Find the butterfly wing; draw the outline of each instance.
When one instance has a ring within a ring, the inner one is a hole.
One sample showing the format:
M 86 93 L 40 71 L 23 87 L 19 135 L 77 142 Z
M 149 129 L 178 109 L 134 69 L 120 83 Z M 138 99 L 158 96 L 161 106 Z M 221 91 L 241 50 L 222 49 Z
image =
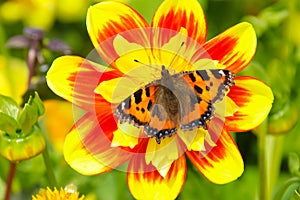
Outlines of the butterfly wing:
M 138 127 L 143 126 L 149 123 L 150 119 L 150 112 L 152 108 L 152 106 L 154 102 L 154 96 L 153 94 L 155 93 L 156 87 L 147 87 L 138 90 L 119 104 L 115 110 L 115 114 L 118 118 L 121 124 L 122 123 L 127 122 L 133 124 Z
M 160 138 L 161 138 L 167 135 L 170 135 L 176 131 L 176 115 L 174 112 L 168 110 L 169 106 L 168 105 L 166 109 L 166 101 L 168 104 L 176 99 L 171 96 L 169 101 L 164 98 L 169 95 L 166 95 L 164 89 L 157 85 L 149 85 L 144 88 L 140 89 L 127 98 L 116 107 L 115 114 L 121 123 L 125 123 L 125 122 L 133 124 L 138 127 L 144 127 L 144 130 L 147 136 L 152 137 L 156 137 L 157 142 L 160 143 Z M 178 103 L 174 102 L 174 109 L 178 108 Z
M 169 136 L 176 132 L 179 125 L 182 130 L 191 130 L 197 127 L 202 127 L 206 129 L 206 123 L 214 114 L 214 104 L 223 99 L 224 96 L 229 87 L 234 84 L 233 81 L 234 74 L 226 70 L 196 70 L 198 71 L 186 72 L 180 74 L 176 74 L 171 77 L 166 70 L 166 76 L 162 78 L 163 79 L 150 84 L 144 88 L 140 89 L 127 98 L 116 107 L 115 114 L 121 123 L 127 122 L 133 124 L 138 127 L 144 127 L 144 130 L 147 136 L 152 137 L 156 137 L 157 143 L 160 143 L 160 139 L 166 136 Z
M 216 69 L 210 70 L 200 70 L 189 72 L 184 73 L 183 77 L 186 82 L 193 91 L 193 94 L 187 96 L 192 100 L 190 100 L 194 105 L 187 108 L 184 102 L 180 102 L 181 107 L 180 111 L 180 128 L 184 130 L 190 130 L 196 127 L 202 127 L 206 129 L 206 122 L 211 119 L 214 114 L 214 104 L 219 101 L 223 99 L 230 86 L 234 85 L 234 74 L 228 70 Z

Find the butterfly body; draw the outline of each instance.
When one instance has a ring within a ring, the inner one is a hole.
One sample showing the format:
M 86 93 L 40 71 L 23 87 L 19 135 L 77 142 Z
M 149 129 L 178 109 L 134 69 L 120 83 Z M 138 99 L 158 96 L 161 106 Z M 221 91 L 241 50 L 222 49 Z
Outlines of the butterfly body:
M 167 70 L 165 66 L 162 66 L 161 74 L 161 78 L 152 82 L 140 89 L 120 103 L 116 109 L 115 113 L 121 123 L 131 123 L 138 127 L 143 127 L 145 132 L 148 137 L 155 137 L 158 144 L 162 138 L 173 135 L 178 129 L 185 130 L 192 130 L 196 128 L 202 127 L 206 130 L 206 122 L 212 118 L 214 114 L 214 109 L 213 104 L 222 99 L 230 86 L 234 84 L 233 81 L 234 74 L 226 70 L 200 70 L 178 73 L 173 75 Z

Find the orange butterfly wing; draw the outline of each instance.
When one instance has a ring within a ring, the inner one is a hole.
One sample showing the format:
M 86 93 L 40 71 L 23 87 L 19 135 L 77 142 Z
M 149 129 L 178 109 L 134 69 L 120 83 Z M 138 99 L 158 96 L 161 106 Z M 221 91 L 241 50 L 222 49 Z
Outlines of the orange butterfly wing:
M 116 115 L 120 121 L 120 123 L 122 123 L 126 122 L 131 123 L 138 127 L 143 126 L 149 123 L 150 119 L 150 111 L 154 102 L 154 97 L 153 95 L 156 89 L 156 87 L 148 87 L 146 88 L 140 89 L 120 103 L 116 109 L 115 112 Z
M 234 74 L 228 70 L 215 69 L 211 70 L 200 70 L 189 72 L 185 72 L 183 77 L 187 83 L 193 90 L 196 97 L 197 101 L 194 108 L 180 114 L 180 128 L 184 130 L 190 130 L 196 127 L 203 126 L 206 130 L 206 122 L 212 118 L 214 114 L 214 104 L 219 101 L 223 99 L 226 93 L 230 86 L 234 85 Z
M 118 118 L 121 124 L 126 122 L 133 124 L 138 127 L 144 126 L 144 130 L 146 134 L 150 137 L 155 136 L 159 144 L 160 142 L 160 138 L 166 135 L 170 135 L 176 131 L 176 123 L 177 119 L 172 115 L 166 111 L 164 106 L 159 94 L 161 90 L 160 86 L 154 85 L 148 85 L 150 86 L 140 89 L 120 103 L 116 109 L 115 114 Z

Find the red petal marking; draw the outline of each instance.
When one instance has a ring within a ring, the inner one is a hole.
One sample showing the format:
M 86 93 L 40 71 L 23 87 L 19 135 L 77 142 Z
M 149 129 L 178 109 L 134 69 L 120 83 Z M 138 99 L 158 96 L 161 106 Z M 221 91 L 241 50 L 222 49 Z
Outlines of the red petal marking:
M 244 22 L 242 22 L 226 30 L 222 33 L 212 39 L 204 44 L 203 47 L 207 52 L 213 60 L 218 60 L 220 63 L 220 67 L 224 68 L 233 72 L 236 73 L 240 72 L 243 68 L 245 68 L 252 59 L 255 53 L 256 47 L 256 37 L 255 32 L 251 24 Z M 199 58 L 203 57 L 200 52 Z
M 235 46 L 237 42 L 237 38 L 227 37 L 223 37 L 225 38 L 216 38 L 213 43 L 207 42 L 209 43 L 204 44 L 204 47 L 208 52 L 212 59 L 217 60 L 222 60 L 224 56 L 226 56 L 228 53 L 229 51 L 230 53 Z M 217 44 L 219 45 L 214 45 Z
M 103 110 L 103 114 L 99 118 L 92 113 L 88 113 L 78 120 L 72 129 L 76 129 L 77 132 L 81 138 L 82 143 L 88 152 L 92 155 L 101 163 L 106 166 L 110 168 L 115 168 L 127 161 L 132 155 L 128 152 L 132 149 L 119 148 L 117 147 L 111 147 L 111 142 L 113 134 L 112 133 L 117 127 L 112 114 L 110 114 Z
M 122 164 L 138 152 L 140 155 L 142 149 L 145 153 L 146 143 L 148 142 L 148 138 L 140 138 L 139 143 L 132 149 L 129 147 L 111 147 L 112 143 L 113 136 L 113 132 L 118 129 L 116 119 L 112 113 L 110 104 L 107 104 L 107 106 L 103 106 L 100 111 L 100 114 L 97 116 L 92 113 L 88 114 L 89 121 L 92 121 L 92 124 L 89 124 L 82 119 L 78 121 L 75 125 L 79 135 L 82 137 L 82 142 L 88 151 L 98 159 L 102 163 L 112 168 L 118 167 L 121 163 Z M 86 125 L 82 123 L 87 123 Z
M 250 92 L 244 88 L 240 87 L 235 85 L 230 88 L 230 92 L 228 93 L 228 97 L 231 97 L 229 98 L 234 99 L 235 104 L 239 106 L 240 107 L 244 105 L 245 103 L 249 102 L 249 98 L 247 97 L 251 96 L 251 92 Z
M 185 27 L 188 30 L 193 30 L 193 32 L 189 31 L 188 32 L 188 36 L 194 39 L 196 38 L 198 32 L 199 26 L 198 28 L 198 23 L 199 22 L 195 21 L 195 17 L 193 13 L 190 14 L 188 20 L 187 18 L 187 14 L 186 12 L 182 10 L 178 10 L 177 12 L 174 12 L 174 10 L 170 10 L 170 11 L 163 19 L 162 17 L 159 23 L 158 22 L 158 27 L 171 29 L 176 31 L 179 32 L 181 27 Z M 199 38 L 198 41 L 200 44 L 205 42 L 205 39 L 207 38 Z
M 113 46 L 113 41 L 116 35 L 130 30 L 141 28 L 148 27 L 148 24 L 144 18 L 137 12 L 132 8 L 124 4 L 117 2 L 102 2 L 91 7 L 88 11 L 87 20 L 87 24 L 88 30 L 91 40 L 102 58 L 106 62 L 115 68 L 114 61 L 119 57 Z M 131 42 L 140 43 L 138 44 L 145 42 L 142 29 L 139 32 L 134 30 L 134 34 L 127 34 L 126 39 Z
M 188 37 L 189 37 L 195 40 L 200 44 L 202 44 L 206 41 L 207 25 L 206 27 L 205 17 L 202 9 L 198 2 L 177 2 L 172 2 L 164 3 L 160 6 L 163 8 L 167 7 L 165 13 L 161 13 L 161 8 L 156 12 L 152 21 L 152 26 L 174 30 L 178 33 L 182 27 L 186 28 L 188 32 Z M 180 6 L 181 3 L 186 4 L 181 7 Z M 191 8 L 193 4 L 196 7 Z M 200 13 L 194 13 L 196 9 L 196 11 Z M 198 17 L 204 17 L 201 19 Z
M 92 112 L 99 110 L 106 102 L 101 95 L 94 93 L 94 91 L 98 84 L 104 81 L 120 77 L 124 74 L 116 70 L 101 72 L 94 68 L 94 66 L 87 62 L 82 63 L 82 64 L 77 72 L 70 75 L 67 80 L 71 81 L 70 82 L 70 86 L 74 89 L 72 94 L 73 98 L 73 103 L 76 105 Z
M 247 76 L 239 76 L 235 78 L 235 86 L 230 87 L 230 91 L 227 96 L 232 99 L 239 108 L 234 114 L 235 115 L 226 117 L 226 123 L 228 130 L 238 132 L 244 132 L 253 129 L 259 125 L 267 116 L 271 108 L 273 100 L 273 95 L 271 90 L 266 84 L 255 78 Z
M 122 32 L 127 31 L 133 29 L 139 28 L 146 27 L 148 26 L 146 21 L 145 20 L 143 25 L 137 23 L 133 20 L 132 19 L 131 15 L 126 15 L 122 16 L 119 17 L 121 18 L 117 19 L 122 22 L 120 23 L 115 23 L 114 21 L 108 22 L 103 26 L 102 30 L 98 30 L 97 38 L 98 44 L 100 44 L 104 41 L 111 38 L 113 36 Z M 132 9 L 132 12 L 138 16 L 141 18 L 139 19 L 143 19 L 143 18 L 139 13 Z M 126 38 L 127 40 L 131 42 L 135 41 L 134 35 L 133 34 L 131 38 Z

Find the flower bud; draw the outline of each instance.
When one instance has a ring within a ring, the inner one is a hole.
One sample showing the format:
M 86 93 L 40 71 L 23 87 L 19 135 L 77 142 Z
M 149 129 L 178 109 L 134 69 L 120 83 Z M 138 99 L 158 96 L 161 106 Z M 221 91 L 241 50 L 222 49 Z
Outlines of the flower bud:
M 19 134 L 12 136 L 8 134 L 0 134 L 0 155 L 12 162 L 18 162 L 20 161 L 29 159 L 36 156 L 42 152 L 45 148 L 46 143 L 41 131 L 39 127 L 33 126 L 31 130 L 28 134 Z

